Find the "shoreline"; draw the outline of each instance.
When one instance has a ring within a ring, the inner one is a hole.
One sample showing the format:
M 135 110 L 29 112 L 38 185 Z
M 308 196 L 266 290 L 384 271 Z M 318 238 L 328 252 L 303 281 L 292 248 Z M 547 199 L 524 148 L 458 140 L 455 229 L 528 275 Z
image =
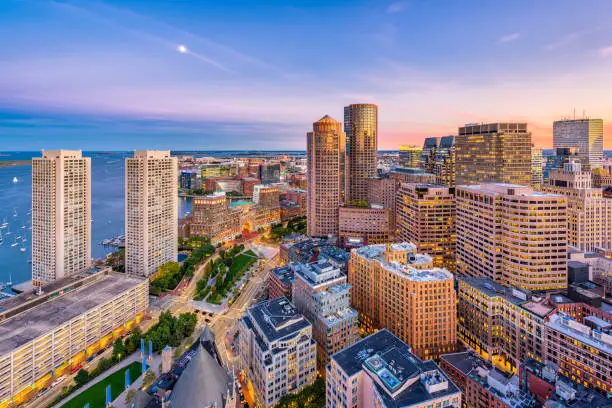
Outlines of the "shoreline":
M 29 160 L 0 160 L 0 168 L 14 167 L 19 166 L 31 165 L 33 161 Z

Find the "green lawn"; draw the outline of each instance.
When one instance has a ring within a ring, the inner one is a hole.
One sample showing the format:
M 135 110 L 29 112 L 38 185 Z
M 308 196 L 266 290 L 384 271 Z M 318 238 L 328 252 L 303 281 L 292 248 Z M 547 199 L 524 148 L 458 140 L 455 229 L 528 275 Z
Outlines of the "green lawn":
M 141 362 L 134 362 L 106 378 L 78 395 L 69 402 L 63 405 L 62 408 L 83 408 L 87 402 L 90 404 L 90 408 L 105 408 L 106 385 L 111 385 L 111 396 L 114 401 L 124 390 L 125 386 L 125 370 L 130 369 L 130 379 L 132 383 L 141 375 Z
M 220 305 L 223 299 L 228 295 L 228 291 L 232 288 L 236 281 L 238 281 L 251 266 L 257 261 L 258 257 L 253 251 L 250 250 L 237 256 L 234 260 L 228 273 L 229 279 L 221 285 L 217 287 L 217 292 L 208 296 L 207 302 Z

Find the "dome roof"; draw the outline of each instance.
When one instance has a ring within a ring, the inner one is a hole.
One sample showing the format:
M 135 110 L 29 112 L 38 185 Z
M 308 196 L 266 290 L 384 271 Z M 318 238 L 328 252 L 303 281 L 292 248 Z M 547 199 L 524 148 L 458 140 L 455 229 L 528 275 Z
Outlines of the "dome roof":
M 321 119 L 314 123 L 339 123 L 339 122 L 328 115 L 323 116 Z

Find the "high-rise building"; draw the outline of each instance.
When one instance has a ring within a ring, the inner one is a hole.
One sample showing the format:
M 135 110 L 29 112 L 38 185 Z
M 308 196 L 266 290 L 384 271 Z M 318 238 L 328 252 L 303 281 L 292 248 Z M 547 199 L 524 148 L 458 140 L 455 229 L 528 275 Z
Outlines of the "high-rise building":
M 344 108 L 344 129 L 346 136 L 345 184 L 345 201 L 349 202 L 367 199 L 367 179 L 377 175 L 377 162 L 378 108 L 375 104 L 353 104 Z
M 338 235 L 338 210 L 341 200 L 341 186 L 343 182 L 341 168 L 344 160 L 345 138 L 341 123 L 327 115 L 313 124 L 313 131 L 307 134 L 308 199 L 307 212 L 307 225 L 308 235 L 317 236 Z
M 531 150 L 531 185 L 534 189 L 538 189 L 542 186 L 543 182 L 543 163 L 542 148 L 538 148 L 532 145 Z
M 478 184 L 487 182 L 502 183 L 510 183 L 524 185 L 531 185 L 531 134 L 527 129 L 527 123 L 493 123 L 491 124 L 470 124 L 459 128 L 459 134 L 456 138 L 456 185 Z
M 178 206 L 177 183 L 178 162 L 176 157 L 170 157 L 170 151 L 136 151 L 133 158 L 126 158 L 125 180 L 126 224 L 126 272 L 146 276 L 153 274 L 157 271 L 158 267 L 168 262 L 177 261 L 178 229 Z
M 339 234 L 340 242 L 344 247 L 361 246 L 365 244 L 373 244 L 389 242 L 393 236 L 393 231 L 391 223 L 391 210 L 383 208 L 380 206 L 346 206 L 342 205 L 339 210 Z
M 442 407 L 457 408 L 461 407 L 462 394 L 458 388 L 432 360 L 423 361 L 412 353 L 411 347 L 388 330 L 383 329 L 361 340 L 332 356 L 330 363 L 327 367 L 326 384 L 326 408 L 342 408 L 346 407 L 357 408 L 419 408 Z
M 396 224 L 396 191 L 398 187 L 398 183 L 393 179 L 387 176 L 385 177 L 378 177 L 367 179 L 368 191 L 368 196 L 367 201 L 372 206 L 378 206 L 390 210 L 390 225 L 393 236 L 395 236 Z
M 403 183 L 397 195 L 397 218 L 398 240 L 416 244 L 419 252 L 428 254 L 432 257 L 434 266 L 446 268 L 451 271 L 455 271 L 456 264 L 455 253 L 456 242 L 455 221 L 455 204 L 454 189 L 443 185 L 427 184 L 415 184 Z
M 304 387 L 313 383 L 316 378 L 316 344 L 312 337 L 312 325 L 285 297 L 261 302 L 250 308 L 238 322 L 239 344 L 239 363 L 244 371 L 247 379 L 254 389 L 254 397 L 257 405 L 266 408 L 275 406 L 284 395 L 298 392 Z
M 585 165 L 588 169 L 594 169 L 602 166 L 603 150 L 603 119 L 571 119 L 555 121 L 553 124 L 553 146 L 555 149 L 560 148 L 576 148 L 578 155 L 584 158 L 586 162 Z
M 409 168 L 421 168 L 421 161 L 423 153 L 423 149 L 418 146 L 405 145 L 401 145 L 399 149 L 399 162 L 402 167 Z
M 423 169 L 417 168 L 409 168 L 397 167 L 392 169 L 389 173 L 390 178 L 395 181 L 396 191 L 400 188 L 400 183 L 436 183 L 437 178 L 435 174 L 430 173 L 426 173 Z
M 454 277 L 448 270 L 432 267 L 432 258 L 428 255 L 418 254 L 415 245 L 410 243 L 365 246 L 351 251 L 348 275 L 351 286 L 351 304 L 359 313 L 360 325 L 364 331 L 369 332 L 386 327 L 411 346 L 415 354 L 423 359 L 434 358 L 442 354 L 454 351 L 456 347 L 456 297 L 454 289 Z
M 280 182 L 280 163 L 264 163 L 259 166 L 259 172 L 258 176 L 262 184 L 271 184 Z
M 419 167 L 424 168 L 428 173 L 433 173 L 433 166 L 440 143 L 440 137 L 427 137 L 424 141 Z M 401 147 L 400 149 L 400 155 L 401 153 Z
M 90 158 L 82 157 L 81 151 L 58 150 L 60 151 L 42 151 L 42 157 L 32 159 L 32 281 L 36 287 L 60 278 L 87 270 L 91 264 L 91 167 Z
M 314 263 L 306 264 L 293 264 L 294 278 L 292 289 L 292 300 L 297 310 L 305 316 L 312 324 L 313 337 L 317 343 L 317 360 L 319 369 L 323 372 L 333 354 L 353 344 L 358 338 L 358 313 L 350 307 L 350 285 L 345 274 L 324 259 Z
M 488 277 L 506 285 L 534 291 L 558 290 L 567 288 L 567 198 L 561 195 L 537 193 L 530 187 L 508 184 L 491 183 L 482 185 L 456 186 L 456 229 L 457 271 L 459 275 Z
M 563 170 L 550 170 L 548 183 L 542 186 L 542 191 L 565 195 L 568 201 L 567 219 L 568 239 L 569 245 L 585 252 L 594 252 L 599 249 L 608 250 L 612 249 L 612 199 L 604 197 L 602 188 L 592 188 L 592 179 L 591 172 L 582 170 L 581 163 L 573 160 L 564 164 Z

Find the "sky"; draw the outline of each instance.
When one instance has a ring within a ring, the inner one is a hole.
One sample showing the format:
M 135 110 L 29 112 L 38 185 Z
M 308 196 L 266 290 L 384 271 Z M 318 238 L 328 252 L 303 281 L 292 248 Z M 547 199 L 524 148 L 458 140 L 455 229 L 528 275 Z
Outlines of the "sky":
M 479 0 L 334 1 L 158 0 L 0 0 L 0 150 L 80 149 L 87 150 L 168 149 L 180 150 L 303 149 L 312 123 L 327 114 L 342 121 L 343 107 L 351 103 L 374 103 L 379 105 L 379 149 L 395 149 L 402 144 L 422 144 L 424 137 L 454 134 L 466 122 L 527 121 L 536 146 L 552 147 L 552 122 L 563 117 L 603 117 L 605 126 L 604 148 L 612 148 L 612 23 L 612 0 L 501 1 Z

